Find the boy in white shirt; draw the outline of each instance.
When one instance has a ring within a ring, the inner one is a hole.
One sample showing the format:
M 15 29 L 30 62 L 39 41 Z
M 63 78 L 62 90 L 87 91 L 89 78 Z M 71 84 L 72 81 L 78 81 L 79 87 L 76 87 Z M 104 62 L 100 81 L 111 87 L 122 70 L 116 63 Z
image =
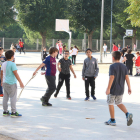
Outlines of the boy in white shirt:
M 104 51 L 104 56 L 105 58 L 105 54 L 107 58 L 107 46 L 105 42 L 103 47 Z

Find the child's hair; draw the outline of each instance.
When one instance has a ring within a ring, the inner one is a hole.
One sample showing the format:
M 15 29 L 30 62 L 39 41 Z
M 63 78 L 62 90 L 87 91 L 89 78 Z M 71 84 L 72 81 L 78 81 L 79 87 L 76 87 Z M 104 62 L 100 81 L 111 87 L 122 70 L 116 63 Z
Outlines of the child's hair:
M 46 49 L 46 47 L 43 47 L 43 49 Z
M 136 54 L 140 55 L 140 52 L 136 52 Z
M 20 39 L 19 41 L 21 41 Z
M 0 50 L 3 50 L 3 47 L 0 47 Z
M 65 44 L 63 47 L 63 50 L 66 46 Z
M 72 47 L 69 49 L 72 50 L 74 48 Z
M 113 43 L 114 45 L 116 44 L 114 43 Z
M 52 54 L 59 51 L 58 50 L 56 47 L 51 47 L 49 50 L 49 54 Z
M 86 49 L 86 54 L 88 50 L 92 52 L 93 51 L 89 48 Z
M 123 52 L 121 51 L 120 53 L 122 57 L 123 53 Z
M 129 54 L 131 54 L 132 50 L 130 49 L 128 49 L 127 52 Z
M 74 48 L 77 48 L 76 44 L 75 46 L 74 44 Z
M 11 59 L 12 56 L 14 56 L 14 52 L 11 50 L 7 50 L 9 51 L 6 51 L 5 55 L 6 59 Z
M 112 57 L 113 56 L 115 60 L 120 60 L 121 56 L 121 53 L 118 51 L 116 51 L 112 53 Z
M 68 52 L 70 51 L 66 50 L 63 52 L 67 52 L 70 53 Z

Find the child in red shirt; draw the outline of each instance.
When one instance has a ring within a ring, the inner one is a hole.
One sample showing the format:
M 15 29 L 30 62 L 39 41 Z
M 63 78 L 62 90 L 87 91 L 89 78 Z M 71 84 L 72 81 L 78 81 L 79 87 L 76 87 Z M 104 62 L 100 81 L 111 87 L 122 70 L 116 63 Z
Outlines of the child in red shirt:
M 138 52 L 135 54 L 137 55 L 137 59 L 135 61 L 136 71 L 136 75 L 134 76 L 140 76 L 140 53 Z

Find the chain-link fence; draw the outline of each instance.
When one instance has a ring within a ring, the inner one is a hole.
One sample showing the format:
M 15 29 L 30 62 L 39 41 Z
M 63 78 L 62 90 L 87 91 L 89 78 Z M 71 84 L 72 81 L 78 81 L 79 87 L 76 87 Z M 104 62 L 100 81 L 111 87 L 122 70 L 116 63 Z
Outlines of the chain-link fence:
M 42 39 L 30 39 L 22 38 L 20 39 L 24 42 L 24 46 L 26 50 L 33 51 L 41 51 L 42 43 Z M 0 38 L 0 46 L 4 48 L 5 49 L 10 49 L 12 43 L 17 44 L 18 44 L 19 40 L 19 38 Z M 81 51 L 85 51 L 88 46 L 88 39 L 84 40 L 85 39 L 72 39 L 71 42 L 71 46 L 72 46 L 76 45 L 79 49 Z M 92 42 L 92 50 L 95 51 L 99 51 L 100 49 L 100 40 L 96 39 L 93 39 Z M 58 39 L 52 39 L 46 39 L 46 46 L 47 50 L 52 46 L 56 46 L 56 44 Z M 132 39 L 125 39 L 124 46 L 126 47 L 128 45 L 133 49 Z M 114 40 L 113 38 L 112 43 L 115 43 L 116 45 L 121 44 L 122 48 L 123 46 L 123 40 Z M 68 50 L 68 48 L 69 40 L 67 39 L 59 39 L 60 40 L 62 41 L 63 45 L 66 45 Z M 103 43 L 106 43 L 108 47 L 108 52 L 111 48 L 112 51 L 112 44 L 110 49 L 110 40 L 104 40 Z M 137 50 L 140 50 L 140 40 L 137 40 L 136 42 Z

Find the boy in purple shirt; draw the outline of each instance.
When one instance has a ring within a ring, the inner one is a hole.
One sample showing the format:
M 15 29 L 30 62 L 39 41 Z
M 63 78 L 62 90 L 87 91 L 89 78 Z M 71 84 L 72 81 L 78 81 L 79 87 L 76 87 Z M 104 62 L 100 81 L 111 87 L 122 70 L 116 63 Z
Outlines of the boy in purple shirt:
M 58 53 L 58 49 L 55 47 L 51 47 L 49 51 L 50 56 L 46 57 L 46 58 L 43 62 L 36 70 L 33 74 L 34 75 L 36 74 L 38 70 L 44 66 L 46 66 L 47 69 L 45 73 L 42 73 L 42 75 L 45 74 L 46 81 L 48 86 L 48 90 L 47 88 L 45 95 L 44 93 L 44 97 L 43 95 L 41 99 L 42 102 L 42 106 L 51 106 L 53 105 L 49 103 L 49 100 L 51 96 L 56 89 L 56 84 L 55 82 L 56 78 L 55 73 L 56 75 L 56 61 L 55 57 L 56 57 Z

